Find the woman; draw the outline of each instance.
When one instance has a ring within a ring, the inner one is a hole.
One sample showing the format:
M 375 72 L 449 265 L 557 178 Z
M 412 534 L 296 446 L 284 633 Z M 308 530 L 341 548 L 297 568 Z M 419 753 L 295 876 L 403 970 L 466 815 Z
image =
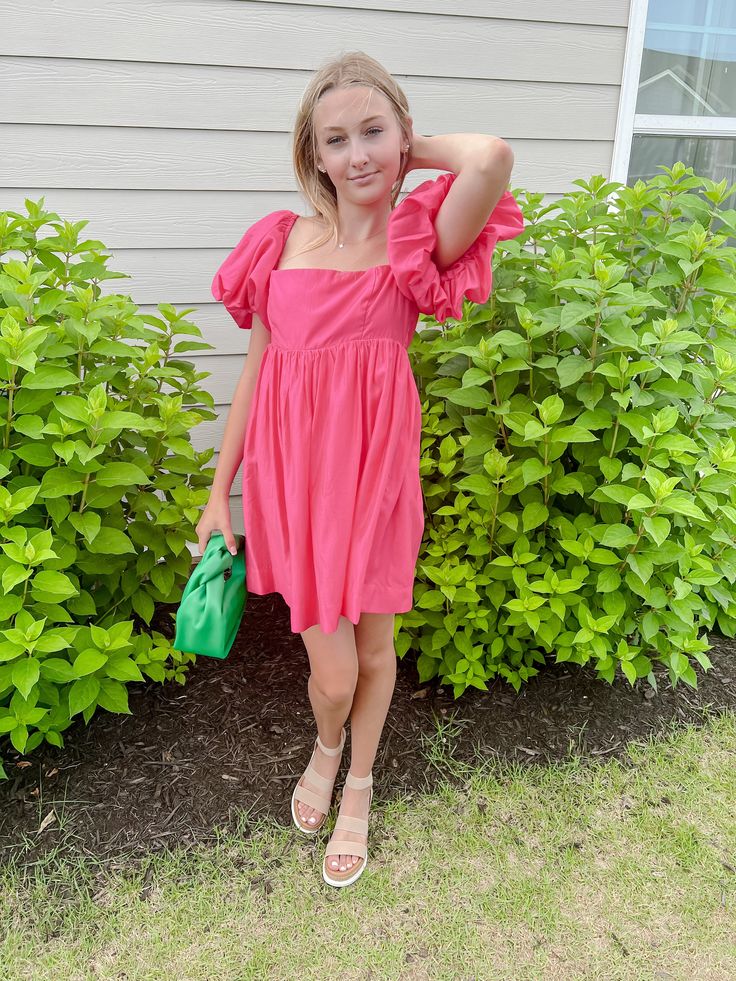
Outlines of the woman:
M 405 94 L 380 64 L 359 51 L 332 61 L 313 76 L 299 104 L 292 155 L 297 180 L 316 213 L 304 218 L 285 208 L 255 221 L 217 271 L 212 288 L 241 328 L 253 330 L 246 363 L 232 402 L 209 502 L 197 527 L 200 552 L 216 527 L 234 549 L 228 503 L 231 483 L 242 461 L 247 586 L 256 595 L 279 591 L 291 609 L 291 630 L 301 633 L 310 662 L 308 690 L 318 732 L 312 757 L 292 796 L 292 817 L 299 830 L 313 835 L 325 824 L 350 716 L 351 758 L 334 833 L 326 848 L 322 869 L 324 881 L 339 888 L 355 881 L 365 869 L 373 764 L 395 685 L 394 616 L 412 608 L 413 579 L 425 522 L 419 474 L 421 407 L 407 352 L 421 311 L 440 320 L 461 316 L 463 296 L 484 303 L 491 289 L 491 254 L 496 242 L 523 231 L 523 215 L 507 187 L 514 156 L 504 140 L 480 134 L 415 136 Z M 405 173 L 422 167 L 449 171 L 419 186 L 395 206 Z

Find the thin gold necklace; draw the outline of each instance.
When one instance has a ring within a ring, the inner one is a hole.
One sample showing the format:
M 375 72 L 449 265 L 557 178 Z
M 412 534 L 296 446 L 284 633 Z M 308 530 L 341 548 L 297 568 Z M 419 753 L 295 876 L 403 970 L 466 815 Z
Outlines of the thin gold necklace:
M 342 249 L 345 244 L 361 244 L 366 241 L 367 241 L 376 236 L 383 233 L 386 229 L 387 226 L 383 226 L 385 227 L 372 235 L 367 237 L 359 243 L 346 243 L 343 241 L 342 243 L 338 243 L 338 248 Z

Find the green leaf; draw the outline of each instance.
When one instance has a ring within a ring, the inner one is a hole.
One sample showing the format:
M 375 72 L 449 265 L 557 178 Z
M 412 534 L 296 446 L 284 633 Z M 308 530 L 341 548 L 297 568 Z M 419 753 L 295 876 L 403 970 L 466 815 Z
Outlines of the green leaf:
M 31 414 L 29 415 L 21 415 L 16 417 L 13 422 L 13 428 L 16 434 L 25 435 L 32 439 L 41 439 L 43 436 L 44 420 L 38 415 Z
M 79 396 L 73 395 L 62 395 L 55 398 L 54 403 L 54 407 L 64 416 L 73 420 L 87 424 L 91 421 L 91 415 L 86 400 Z
M 142 469 L 134 464 L 126 462 L 114 462 L 105 465 L 96 473 L 94 479 L 101 486 L 110 487 L 140 485 L 149 484 L 149 478 Z
M 112 410 L 103 412 L 98 424 L 102 430 L 119 430 L 126 429 L 138 432 L 157 432 L 164 428 L 160 420 L 152 417 L 144 417 L 137 413 L 120 410 Z
M 70 597 L 76 595 L 78 591 L 76 587 L 67 576 L 62 573 L 49 570 L 42 570 L 36 574 L 31 583 L 32 589 L 41 591 L 48 594 L 53 594 L 59 601 Z
M 525 532 L 533 529 L 544 523 L 549 518 L 549 509 L 539 502 L 532 502 L 524 507 L 522 514 L 522 528 Z
M 707 517 L 701 509 L 689 498 L 683 494 L 677 493 L 672 493 L 662 504 L 663 509 L 672 511 L 676 513 L 682 514 L 688 517 L 706 521 Z
M 607 527 L 600 539 L 600 544 L 605 547 L 614 548 L 628 547 L 636 542 L 637 536 L 633 529 L 628 526 L 621 524 L 612 524 Z
M 128 703 L 128 693 L 125 685 L 117 681 L 103 677 L 100 681 L 100 690 L 97 697 L 98 703 L 105 710 L 116 713 L 131 714 Z M 144 680 L 142 675 L 140 680 Z
M 551 473 L 551 466 L 545 465 L 538 457 L 530 457 L 523 461 L 521 468 L 523 486 L 525 487 L 531 484 L 539 481 Z
M 17 594 L 11 594 L 0 596 L 0 621 L 10 620 L 21 609 L 23 601 L 22 597 Z
M 72 666 L 76 677 L 82 677 L 94 673 L 108 661 L 107 655 L 93 648 L 88 648 L 81 652 L 75 659 Z
M 76 531 L 83 535 L 88 542 L 92 542 L 99 532 L 101 527 L 101 518 L 98 513 L 88 510 L 81 514 L 76 511 L 70 512 L 68 519 L 70 523 Z
M 49 363 L 41 363 L 34 371 L 26 373 L 21 382 L 21 388 L 30 390 L 47 389 L 57 390 L 71 387 L 76 388 L 81 385 L 81 378 L 64 367 L 55 366 Z
M 523 435 L 525 441 L 535 441 L 541 438 L 549 429 L 535 419 L 531 419 L 525 423 Z
M 637 676 L 636 670 L 630 661 L 623 661 L 619 662 L 621 670 L 627 679 L 632 685 L 635 683 Z
M 136 549 L 128 536 L 123 532 L 115 528 L 105 526 L 100 529 L 98 534 L 93 541 L 88 544 L 88 551 L 97 554 L 101 553 L 105 554 L 118 555 L 128 553 L 135 553 Z
M 556 442 L 567 443 L 594 442 L 598 440 L 597 436 L 580 426 L 574 425 L 569 425 L 553 429 L 552 434 L 550 438 Z
M 68 497 L 80 492 L 83 488 L 83 479 L 77 474 L 65 467 L 61 467 L 47 471 L 43 476 L 39 493 L 39 497 L 46 498 Z
M 539 406 L 539 415 L 542 422 L 547 426 L 556 423 L 559 419 L 564 409 L 564 402 L 558 395 L 554 394 L 547 397 Z
M 133 594 L 131 598 L 131 605 L 134 611 L 143 619 L 145 623 L 150 624 L 153 615 L 155 611 L 155 605 L 151 595 L 142 589 L 140 589 Z
M 446 394 L 446 400 L 454 404 L 475 409 L 481 409 L 486 408 L 493 403 L 492 394 L 486 388 L 475 386 L 471 386 L 466 388 L 459 388 Z
M 47 658 L 42 661 L 40 666 L 41 674 L 46 680 L 54 683 L 61 684 L 75 680 L 76 675 L 70 662 L 66 660 L 58 658 Z
M 73 716 L 84 710 L 94 703 L 100 690 L 100 683 L 98 679 L 91 674 L 74 682 L 69 689 L 69 715 Z
M 638 555 L 634 553 L 629 553 L 626 557 L 626 561 L 634 572 L 638 575 L 642 582 L 647 583 L 651 577 L 653 570 L 653 564 L 651 560 L 642 555 Z
M 597 590 L 601 593 L 610 593 L 619 589 L 621 582 L 621 577 L 618 571 L 609 567 L 600 571 L 597 580 Z
M 733 275 L 728 276 L 716 270 L 707 272 L 699 277 L 697 284 L 698 288 L 708 292 L 728 296 L 736 295 L 736 279 Z
M 603 548 L 593 548 L 587 557 L 587 560 L 592 563 L 601 564 L 610 566 L 619 564 L 621 560 L 615 553 Z
M 585 493 L 585 488 L 582 482 L 578 476 L 574 474 L 569 474 L 559 478 L 550 485 L 551 492 L 563 495 L 568 495 L 574 493 L 579 493 L 582 497 Z
M 56 461 L 56 457 L 51 447 L 44 443 L 28 443 L 15 448 L 13 451 L 16 457 L 32 466 L 43 468 L 51 467 Z
M 665 517 L 645 517 L 642 520 L 643 527 L 653 539 L 657 545 L 661 545 L 669 536 L 671 529 L 671 524 Z
M 17 585 L 29 578 L 32 574 L 33 570 L 19 565 L 12 564 L 7 566 L 3 572 L 1 580 L 3 592 L 8 593 Z
M 458 490 L 466 491 L 475 495 L 484 496 L 492 495 L 496 493 L 494 485 L 490 479 L 483 474 L 479 473 L 466 476 L 457 481 L 455 485 Z
M 585 373 L 590 370 L 591 362 L 586 358 L 580 355 L 569 355 L 561 360 L 557 366 L 557 372 L 561 388 L 566 388 L 573 385 L 582 378 Z
M 174 585 L 175 579 L 175 573 L 169 564 L 159 563 L 152 568 L 149 573 L 151 581 L 156 588 L 164 595 L 168 595 Z
M 40 671 L 40 665 L 38 660 L 33 657 L 24 657 L 17 661 L 13 666 L 11 675 L 13 684 L 25 699 L 27 699 L 33 687 L 39 679 Z

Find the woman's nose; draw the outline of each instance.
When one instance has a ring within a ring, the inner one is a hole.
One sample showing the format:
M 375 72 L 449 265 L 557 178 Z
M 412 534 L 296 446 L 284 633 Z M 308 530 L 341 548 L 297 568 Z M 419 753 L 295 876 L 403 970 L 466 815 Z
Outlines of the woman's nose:
M 363 146 L 354 144 L 351 150 L 351 159 L 354 164 L 364 163 L 367 159 L 367 155 Z

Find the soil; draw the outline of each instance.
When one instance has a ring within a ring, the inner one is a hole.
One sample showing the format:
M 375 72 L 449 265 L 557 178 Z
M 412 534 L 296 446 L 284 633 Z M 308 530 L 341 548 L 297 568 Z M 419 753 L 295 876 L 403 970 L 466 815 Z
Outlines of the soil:
M 63 734 L 64 749 L 43 744 L 26 759 L 4 738 L 4 760 L 9 779 L 0 783 L 0 860 L 27 866 L 52 850 L 80 852 L 114 866 L 127 867 L 162 849 L 200 847 L 217 838 L 216 830 L 248 832 L 251 822 L 269 818 L 290 826 L 290 796 L 311 755 L 316 730 L 307 692 L 309 664 L 300 634 L 291 633 L 288 608 L 279 594 L 250 595 L 238 638 L 226 660 L 202 657 L 190 667 L 187 682 L 129 684 L 130 716 L 97 711 L 87 727 L 81 718 Z M 658 694 L 641 680 L 633 688 L 621 678 L 612 685 L 596 680 L 591 667 L 550 663 L 517 694 L 503 679 L 496 679 L 485 692 L 470 687 L 459 699 L 435 682 L 420 685 L 413 653 L 398 662 L 397 683 L 373 770 L 376 796 L 384 800 L 429 791 L 439 779 L 455 780 L 426 758 L 426 739 L 436 735 L 436 719 L 449 724 L 445 749 L 454 759 L 472 761 L 475 756 L 536 764 L 578 757 L 583 762 L 614 757 L 625 760 L 627 744 L 667 732 L 674 723 L 702 724 L 708 716 L 736 710 L 736 641 L 710 634 L 712 669 L 705 673 L 695 662 L 698 690 L 681 683 L 673 690 L 665 665 L 655 665 Z M 165 608 L 158 608 L 152 625 L 171 638 L 173 631 Z M 337 783 L 336 803 L 349 763 L 349 734 Z

